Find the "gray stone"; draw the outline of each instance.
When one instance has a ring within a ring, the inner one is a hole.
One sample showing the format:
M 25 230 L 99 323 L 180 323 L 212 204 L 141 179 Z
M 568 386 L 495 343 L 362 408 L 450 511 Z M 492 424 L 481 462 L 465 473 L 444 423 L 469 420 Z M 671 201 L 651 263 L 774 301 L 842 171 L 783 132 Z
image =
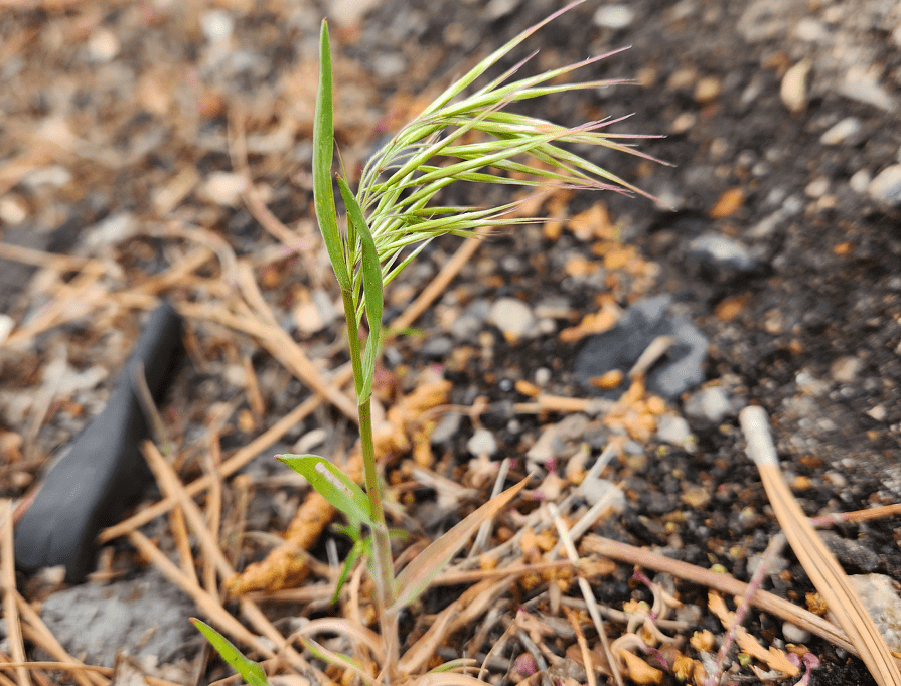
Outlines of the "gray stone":
M 860 169 L 852 175 L 849 181 L 849 185 L 857 194 L 863 194 L 867 192 L 872 179 L 871 173 L 865 169 Z
M 430 437 L 430 441 L 432 445 L 441 446 L 448 444 L 458 432 L 460 427 L 462 416 L 460 413 L 452 412 L 443 415 L 436 425 Z
M 899 584 L 890 577 L 882 574 L 866 574 L 864 575 L 849 575 L 848 580 L 857 591 L 865 607 L 891 650 L 901 652 L 901 597 L 899 597 Z M 827 612 L 827 618 L 834 622 L 836 618 Z
M 50 594 L 42 604 L 41 617 L 50 631 L 72 655 L 86 654 L 87 663 L 110 667 L 114 666 L 117 654 L 122 650 L 143 663 L 169 664 L 189 654 L 189 646 L 197 643 L 197 634 L 188 620 L 196 611 L 191 599 L 155 572 L 149 572 L 140 578 L 103 585 L 90 583 Z
M 851 383 L 856 380 L 863 365 L 863 361 L 859 357 L 853 356 L 843 356 L 836 360 L 830 367 L 830 375 L 837 381 L 841 383 Z
M 896 207 L 901 206 L 901 165 L 897 164 L 883 169 L 870 183 L 868 189 L 869 195 L 879 202 L 892 207 Z
M 788 568 L 788 560 L 779 554 L 770 556 L 766 570 L 767 575 L 777 575 L 784 571 Z M 747 563 L 747 568 L 748 574 L 753 575 L 763 562 L 764 553 L 756 553 L 749 557 Z
M 467 307 L 460 316 L 455 319 L 451 324 L 449 333 L 457 340 L 462 341 L 474 341 L 483 328 L 483 326 L 489 315 L 490 309 L 490 304 L 485 300 L 476 300 Z
M 423 345 L 420 351 L 422 354 L 434 358 L 444 358 L 454 349 L 454 342 L 452 338 L 448 336 L 437 336 L 435 337 L 430 337 Z
M 616 484 L 608 480 L 590 476 L 585 478 L 580 486 L 580 491 L 588 504 L 593 506 L 602 501 L 606 502 L 617 512 L 622 512 L 626 504 L 624 492 L 618 488 Z
M 724 235 L 712 233 L 706 233 L 692 240 L 688 245 L 689 255 L 701 260 L 720 277 L 731 278 L 735 276 L 752 273 L 760 266 L 759 259 L 751 253 L 747 247 L 738 241 Z
M 864 572 L 872 572 L 880 565 L 879 556 L 863 543 L 852 539 L 847 539 L 832 531 L 822 531 L 818 533 L 823 541 L 843 564 L 850 567 L 855 567 Z

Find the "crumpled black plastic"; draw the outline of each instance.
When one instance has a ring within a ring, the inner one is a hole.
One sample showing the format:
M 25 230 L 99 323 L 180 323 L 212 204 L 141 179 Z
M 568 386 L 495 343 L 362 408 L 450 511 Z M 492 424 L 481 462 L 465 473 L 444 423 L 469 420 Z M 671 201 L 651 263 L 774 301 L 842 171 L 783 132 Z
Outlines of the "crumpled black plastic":
M 138 343 L 123 371 L 114 394 L 103 411 L 86 428 L 49 470 L 40 489 L 15 528 L 15 554 L 17 567 L 24 571 L 50 566 L 65 565 L 67 583 L 81 583 L 95 567 L 98 550 L 96 539 L 102 529 L 116 522 L 126 510 L 133 506 L 152 480 L 152 476 L 140 451 L 140 444 L 149 437 L 149 425 L 140 403 L 136 386 L 141 366 L 154 401 L 159 403 L 176 370 L 182 351 L 182 319 L 170 305 L 164 302 L 149 317 Z

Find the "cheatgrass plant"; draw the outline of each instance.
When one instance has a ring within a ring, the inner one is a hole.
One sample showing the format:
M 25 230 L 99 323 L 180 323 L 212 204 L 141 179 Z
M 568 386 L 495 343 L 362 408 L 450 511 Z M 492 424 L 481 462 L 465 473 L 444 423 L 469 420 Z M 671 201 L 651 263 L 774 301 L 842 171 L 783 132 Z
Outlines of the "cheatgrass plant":
M 374 582 L 381 629 L 380 649 L 374 650 L 369 629 L 341 625 L 342 620 L 330 620 L 323 628 L 330 633 L 340 629 L 382 657 L 382 673 L 376 681 L 349 658 L 332 654 L 308 638 L 304 642 L 314 655 L 350 667 L 368 683 L 392 683 L 411 661 L 399 656 L 398 613 L 417 599 L 482 524 L 502 510 L 525 485 L 525 480 L 489 501 L 421 552 L 396 575 L 373 440 L 370 404 L 373 376 L 382 344 L 383 288 L 398 276 L 431 239 L 448 234 L 467 237 L 483 226 L 535 223 L 541 218 L 519 216 L 515 211 L 522 200 L 491 207 L 445 206 L 435 200 L 440 192 L 454 182 L 501 184 L 531 187 L 606 190 L 647 195 L 641 190 L 572 151 L 573 147 L 598 146 L 651 159 L 633 148 L 628 141 L 648 136 L 609 133 L 606 128 L 622 120 L 607 119 L 569 128 L 506 110 L 510 104 L 576 90 L 592 90 L 627 81 L 602 80 L 559 83 L 571 73 L 615 53 L 610 53 L 517 80 L 510 80 L 528 57 L 467 96 L 465 92 L 486 71 L 539 28 L 582 1 L 568 6 L 513 38 L 456 81 L 365 164 L 355 193 L 346 174 L 333 175 L 333 111 L 331 55 L 326 21 L 321 24 L 320 71 L 314 126 L 313 180 L 315 212 L 342 297 L 357 401 L 364 480 L 362 489 L 325 458 L 311 455 L 283 455 L 278 458 L 308 479 L 311 485 L 348 518 L 352 529 L 368 528 L 371 537 L 355 540 L 354 553 L 365 557 Z M 260 685 L 263 672 L 205 624 L 204 633 L 248 682 Z M 346 230 L 340 228 L 332 183 L 336 184 L 347 213 Z M 365 319 L 367 333 L 361 350 L 359 331 Z

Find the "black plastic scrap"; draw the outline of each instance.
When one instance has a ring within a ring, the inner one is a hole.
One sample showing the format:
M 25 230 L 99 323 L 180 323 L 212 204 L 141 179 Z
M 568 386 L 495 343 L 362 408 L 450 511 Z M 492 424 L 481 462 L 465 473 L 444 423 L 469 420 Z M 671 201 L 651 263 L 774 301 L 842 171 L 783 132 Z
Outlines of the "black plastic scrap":
M 94 568 L 98 550 L 96 539 L 100 530 L 116 522 L 121 515 L 136 502 L 151 480 L 151 474 L 140 451 L 140 444 L 149 437 L 149 424 L 140 401 L 138 384 L 142 371 L 154 402 L 160 402 L 175 371 L 182 352 L 182 319 L 169 304 L 163 303 L 149 317 L 139 342 L 123 370 L 115 392 L 103 412 L 95 418 L 47 473 L 44 482 L 18 523 L 15 532 L 15 553 L 17 566 L 24 571 L 50 566 L 65 565 L 67 583 L 81 583 Z

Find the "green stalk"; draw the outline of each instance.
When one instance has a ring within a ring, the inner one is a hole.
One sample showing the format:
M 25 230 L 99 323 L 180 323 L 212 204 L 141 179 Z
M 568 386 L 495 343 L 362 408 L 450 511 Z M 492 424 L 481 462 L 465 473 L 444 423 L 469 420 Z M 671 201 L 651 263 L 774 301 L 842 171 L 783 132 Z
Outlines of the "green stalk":
M 390 541 L 383 504 L 373 440 L 370 398 L 368 397 L 358 405 L 359 431 L 364 472 L 364 483 L 371 510 L 375 580 L 381 608 L 392 608 L 395 599 L 393 567 L 390 545 Z M 361 360 L 358 330 L 352 293 L 342 290 L 342 299 L 345 313 L 350 357 L 355 383 L 355 389 L 358 397 L 365 384 Z M 384 633 L 389 617 L 382 616 L 383 633 L 387 640 L 392 640 L 391 634 Z

